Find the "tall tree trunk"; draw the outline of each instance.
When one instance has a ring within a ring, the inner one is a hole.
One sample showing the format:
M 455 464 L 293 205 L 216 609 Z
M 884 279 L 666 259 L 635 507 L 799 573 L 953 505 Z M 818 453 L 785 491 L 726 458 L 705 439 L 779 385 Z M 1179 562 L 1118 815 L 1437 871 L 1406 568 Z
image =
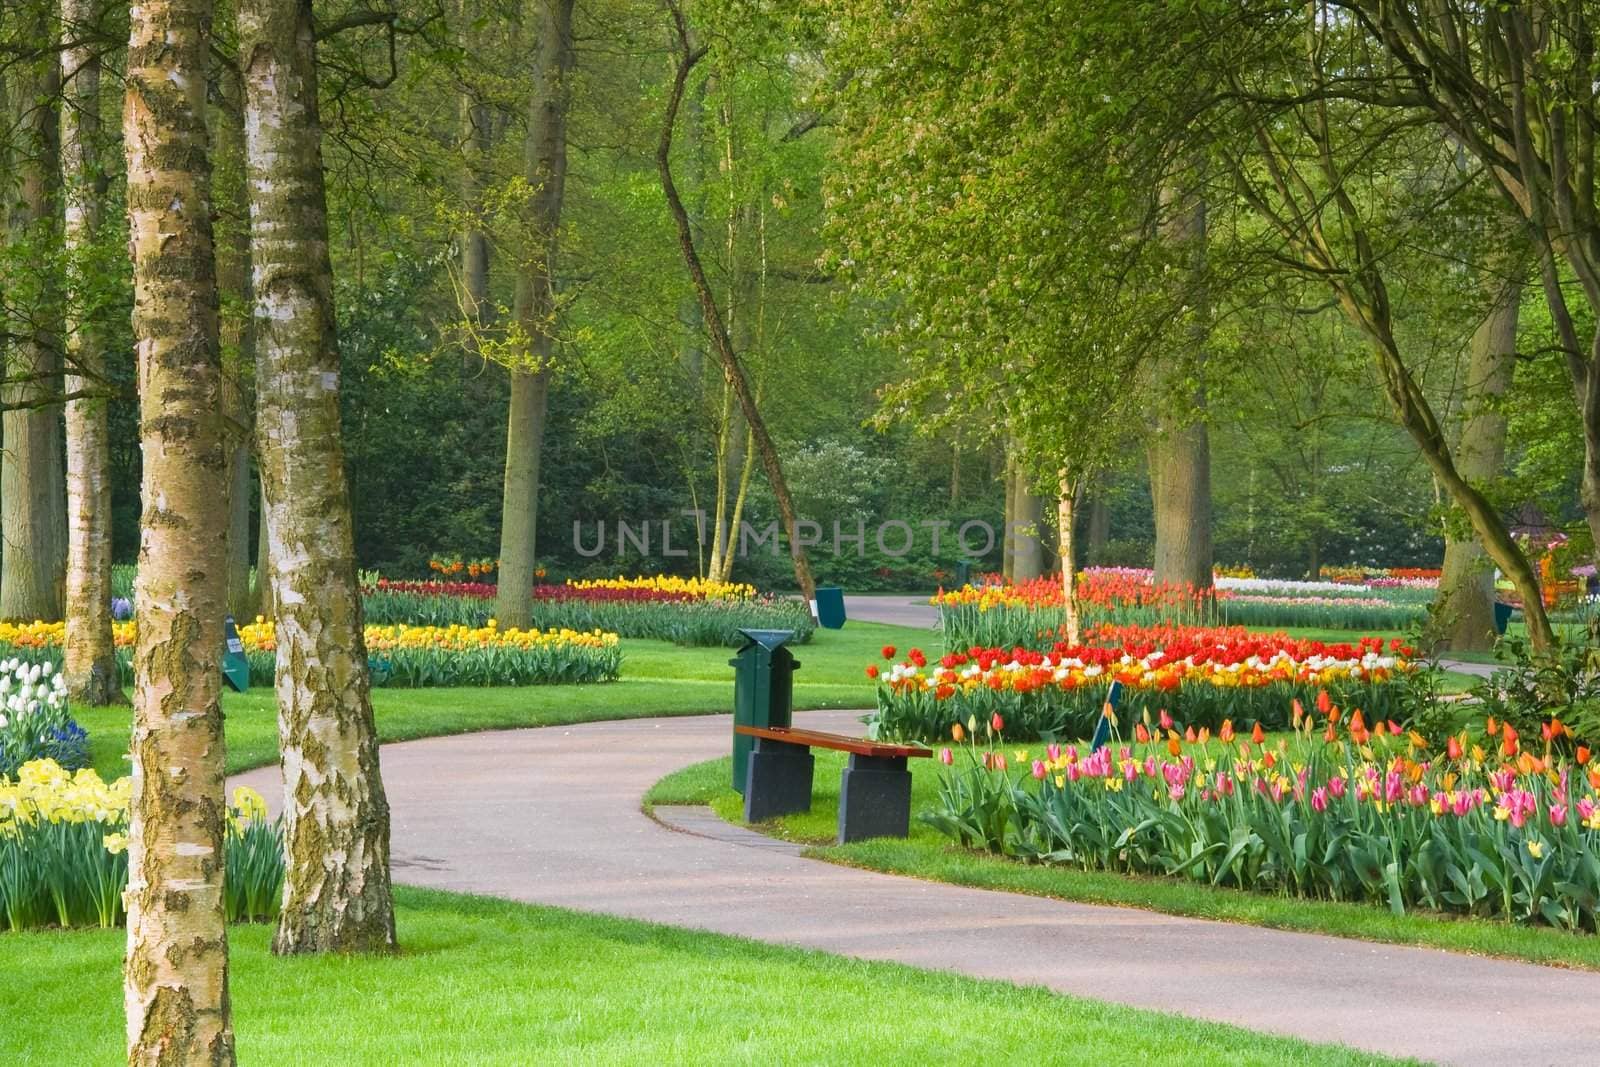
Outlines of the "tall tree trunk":
M 1017 481 L 1014 442 L 1008 438 L 1005 449 L 1004 468 L 1004 493 L 1001 556 L 1001 576 L 1008 581 L 1013 579 L 1015 567 L 1015 545 L 1011 533 L 1016 522 L 1017 512 Z
M 6 383 L 0 387 L 0 398 L 9 406 L 0 418 L 4 433 L 0 458 L 0 619 L 62 619 L 67 544 L 62 431 L 61 292 L 55 273 L 43 270 L 35 276 L 37 287 L 26 313 L 12 325 L 16 336 L 6 358 Z M 18 60 L 12 68 L 10 95 L 17 112 L 18 141 L 12 153 L 19 192 L 9 216 L 9 238 L 28 261 L 47 261 L 58 239 L 57 213 L 60 178 L 59 54 L 42 46 L 35 55 Z M 29 42 L 43 46 L 54 38 L 51 4 L 35 4 L 26 34 Z
M 503 627 L 527 628 L 531 623 L 531 593 L 537 546 L 538 493 L 550 379 L 556 339 L 554 274 L 567 164 L 566 127 L 573 59 L 572 36 L 573 0 L 531 0 L 530 20 L 538 27 L 525 150 L 525 176 L 532 190 L 526 213 L 530 249 L 518 275 L 514 312 L 529 347 L 522 363 L 512 366 L 503 495 L 497 616 Z
M 1154 580 L 1209 590 L 1212 584 L 1213 560 L 1209 437 L 1204 418 L 1206 399 L 1203 384 L 1186 394 L 1158 380 L 1155 429 L 1147 448 L 1155 527 Z M 1171 215 L 1162 223 L 1162 238 L 1190 260 L 1190 272 L 1198 282 L 1203 272 L 1207 228 L 1206 203 L 1196 198 L 1184 203 L 1185 195 L 1170 189 L 1163 190 L 1163 204 Z M 1195 358 L 1199 362 L 1206 338 L 1203 320 L 1193 329 Z M 1196 304 L 1205 303 L 1196 286 Z
M 1498 281 L 1493 304 L 1472 337 L 1466 391 L 1466 417 L 1455 453 L 1455 465 L 1461 476 L 1479 487 L 1499 476 L 1504 460 L 1507 420 L 1496 404 L 1510 387 L 1515 365 L 1515 349 L 1521 287 L 1520 280 Z M 1493 579 L 1487 555 L 1476 537 L 1447 537 L 1442 574 L 1433 614 L 1442 650 L 1481 650 L 1492 648 L 1497 636 L 1494 617 Z
M 696 248 L 690 221 L 673 180 L 670 160 L 674 126 L 690 72 L 706 53 L 705 46 L 691 46 L 687 24 L 676 0 L 668 0 L 680 53 L 656 151 L 657 169 L 670 212 L 674 220 L 680 250 L 695 289 L 710 338 L 747 423 L 750 436 L 772 488 L 789 543 L 797 583 L 804 598 L 814 601 L 816 588 L 805 547 L 799 535 L 798 520 L 778 452 L 761 415 L 746 372 L 733 344 Z
M 1083 484 L 1071 476 L 1065 467 L 1060 474 L 1057 504 L 1057 515 L 1059 534 L 1058 553 L 1061 564 L 1061 577 L 1065 610 L 1066 641 L 1070 644 L 1077 644 L 1080 639 L 1080 619 L 1075 597 L 1076 557 L 1074 528 L 1076 519 L 1077 498 Z
M 101 127 L 99 103 L 100 69 L 98 54 L 86 44 L 76 43 L 63 48 L 61 59 L 66 96 L 62 117 L 64 209 L 64 244 L 68 262 L 69 308 L 73 309 L 67 325 L 68 394 L 100 392 L 66 402 L 67 485 L 69 522 L 64 670 L 71 702 L 96 707 L 127 702 L 120 684 L 113 639 L 111 611 L 111 536 L 110 451 L 103 349 L 97 324 L 90 321 L 91 301 L 86 282 L 101 221 L 97 187 L 101 172 L 98 155 Z M 62 20 L 70 38 L 94 23 L 98 0 L 62 0 Z
M 258 500 L 258 519 L 255 579 L 252 595 L 255 610 L 258 615 L 268 620 L 275 620 L 277 608 L 273 585 L 270 579 L 271 572 L 269 518 L 265 487 L 263 482 L 259 487 Z
M 287 869 L 274 953 L 374 951 L 394 948 L 395 932 L 390 875 L 390 817 L 380 773 L 340 427 L 339 362 L 321 153 L 312 0 L 239 0 L 237 21 L 244 88 L 256 329 L 258 439 L 268 516 L 270 575 L 278 607 L 276 672 Z
M 216 234 L 218 287 L 221 301 L 220 334 L 224 376 L 224 424 L 229 437 L 228 513 L 228 614 L 246 622 L 259 610 L 250 583 L 250 521 L 253 484 L 250 468 L 254 347 L 250 255 L 242 92 L 237 69 L 219 71 L 220 105 L 213 109 L 214 188 L 219 226 Z
M 141 537 L 136 594 L 138 609 L 130 813 L 125 1002 L 129 1064 L 233 1064 L 235 1056 L 230 1016 L 224 893 L 225 755 L 220 697 L 225 585 L 224 442 L 220 423 L 221 383 L 205 118 L 206 66 L 212 4 L 207 0 L 144 0 L 132 8 L 124 120 L 143 462 Z
M 1014 581 L 1020 582 L 1033 580 L 1043 576 L 1045 568 L 1043 536 L 1044 502 L 1042 497 L 1034 492 L 1025 465 L 1019 463 L 1015 473 L 1014 506 L 1015 537 L 1012 560 L 1012 576 Z
M 1088 490 L 1088 514 L 1086 518 L 1085 549 L 1084 554 L 1086 565 L 1098 565 L 1103 563 L 1110 532 L 1111 513 L 1106 498 L 1107 491 L 1105 480 L 1102 475 L 1092 482 Z

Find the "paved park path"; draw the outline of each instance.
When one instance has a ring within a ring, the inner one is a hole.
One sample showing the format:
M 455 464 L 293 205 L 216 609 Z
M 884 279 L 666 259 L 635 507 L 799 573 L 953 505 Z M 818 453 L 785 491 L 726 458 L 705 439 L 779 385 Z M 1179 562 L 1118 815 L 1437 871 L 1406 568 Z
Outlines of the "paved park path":
M 639 800 L 652 783 L 673 770 L 727 752 L 731 733 L 728 716 L 635 720 L 477 734 L 385 745 L 382 770 L 393 811 L 395 877 L 403 883 L 580 909 L 985 977 L 1040 984 L 1059 991 L 1366 1049 L 1445 1062 L 1521 1065 L 1595 1063 L 1600 1036 L 1600 974 L 1588 973 L 949 886 L 840 867 L 799 857 L 794 848 L 721 824 L 702 809 L 671 809 L 662 817 L 712 836 L 668 828 L 642 814 Z M 805 726 L 842 731 L 860 727 L 853 712 L 812 712 L 798 716 Z M 271 799 L 277 794 L 275 768 L 241 776 Z

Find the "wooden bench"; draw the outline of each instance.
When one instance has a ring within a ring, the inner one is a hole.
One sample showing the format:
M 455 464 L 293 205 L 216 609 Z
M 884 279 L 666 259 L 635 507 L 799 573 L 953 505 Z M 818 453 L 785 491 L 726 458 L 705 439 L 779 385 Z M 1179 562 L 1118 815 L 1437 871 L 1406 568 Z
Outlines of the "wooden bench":
M 838 840 L 841 844 L 873 837 L 906 837 L 909 831 L 911 778 L 906 761 L 910 758 L 931 757 L 932 751 L 921 746 L 887 743 L 817 731 L 791 728 L 735 725 L 735 733 L 755 739 L 746 770 L 744 818 L 748 822 L 761 822 L 778 816 L 811 810 L 814 759 L 809 749 L 823 748 L 851 754 L 841 778 Z

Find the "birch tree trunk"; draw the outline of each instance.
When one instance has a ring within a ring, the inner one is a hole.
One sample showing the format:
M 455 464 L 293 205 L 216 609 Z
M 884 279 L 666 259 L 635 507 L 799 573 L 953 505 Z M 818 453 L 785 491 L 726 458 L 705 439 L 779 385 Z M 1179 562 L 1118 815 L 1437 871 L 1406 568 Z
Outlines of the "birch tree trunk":
M 6 356 L 6 383 L 0 386 L 0 398 L 10 407 L 0 417 L 4 440 L 0 463 L 0 619 L 62 619 L 66 553 L 66 505 L 61 426 L 61 292 L 54 271 L 34 274 L 25 312 L 11 323 L 16 336 Z M 57 216 L 60 176 L 59 54 L 43 46 L 33 55 L 16 61 L 10 70 L 10 95 L 16 109 L 18 134 L 12 157 L 18 191 L 8 218 L 9 241 L 21 247 L 27 261 L 41 261 L 52 254 L 58 237 Z M 51 5 L 36 4 L 24 37 L 41 46 L 54 39 Z
M 538 27 L 525 150 L 525 176 L 532 189 L 527 215 L 530 249 L 518 275 L 513 309 L 528 346 L 524 363 L 512 367 L 503 494 L 497 617 L 503 627 L 527 628 L 531 623 L 531 593 L 535 563 L 540 472 L 555 335 L 554 270 L 566 172 L 566 124 L 570 94 L 569 75 L 573 62 L 572 33 L 573 0 L 534 0 L 530 20 Z
M 221 385 L 205 120 L 206 63 L 211 9 L 210 0 L 144 0 L 132 8 L 124 118 L 143 465 L 141 536 L 136 594 L 139 622 L 135 664 L 125 997 L 129 1064 L 233 1064 L 224 899 L 224 745 L 220 697 L 225 583 L 224 445 L 220 421 Z
M 69 524 L 64 671 L 72 703 L 97 706 L 127 702 L 120 686 L 113 639 L 111 611 L 111 531 L 110 454 L 106 396 L 82 396 L 66 403 L 66 465 Z M 101 128 L 99 104 L 100 64 L 97 52 L 82 42 L 62 48 L 61 62 L 66 93 L 61 125 L 64 198 L 64 245 L 68 262 L 69 308 L 66 339 L 70 368 L 65 380 L 68 394 L 106 392 L 101 335 L 87 318 L 90 298 L 85 281 L 101 219 L 97 183 L 101 169 L 96 158 Z M 75 28 L 93 26 L 98 0 L 62 0 L 61 15 L 69 36 L 76 36 Z
M 1512 279 L 1501 284 L 1489 313 L 1472 336 L 1466 395 L 1466 420 L 1455 452 L 1455 465 L 1462 477 L 1480 487 L 1499 475 L 1504 461 L 1507 426 L 1506 415 L 1495 405 L 1511 385 L 1515 362 L 1515 350 L 1521 283 Z M 1434 615 L 1443 650 L 1485 650 L 1493 647 L 1497 637 L 1493 608 L 1493 577 L 1488 556 L 1478 539 L 1469 535 L 1463 538 L 1448 537 Z
M 389 864 L 389 811 L 381 780 L 340 429 L 339 362 L 328 239 L 311 0 L 239 0 L 237 21 L 243 79 L 255 313 L 258 448 L 267 508 L 270 578 L 277 607 L 277 689 L 287 871 L 274 952 L 376 951 L 394 948 L 395 934 Z
M 238 70 L 224 69 L 218 72 L 219 100 L 213 114 L 214 180 L 218 225 L 215 237 L 218 287 L 221 300 L 220 338 L 224 373 L 224 425 L 229 436 L 228 543 L 228 612 L 238 620 L 247 622 L 258 610 L 250 587 L 250 519 L 253 488 L 250 467 L 253 408 L 253 345 L 251 276 L 242 94 Z
M 1076 645 L 1081 637 L 1081 624 L 1075 597 L 1076 557 L 1074 525 L 1075 527 L 1077 498 L 1081 483 L 1063 469 L 1059 478 L 1058 512 L 1059 552 L 1065 612 L 1066 639 L 1069 644 Z

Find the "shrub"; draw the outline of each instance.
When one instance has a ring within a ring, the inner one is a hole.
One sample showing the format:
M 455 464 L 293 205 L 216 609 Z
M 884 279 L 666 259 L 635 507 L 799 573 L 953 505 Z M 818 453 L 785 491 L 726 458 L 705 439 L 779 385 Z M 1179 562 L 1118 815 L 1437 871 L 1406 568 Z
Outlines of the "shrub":
M 1523 637 L 1507 635 L 1497 645 L 1497 655 L 1504 663 L 1470 691 L 1486 712 L 1529 736 L 1538 733 L 1541 722 L 1554 717 L 1568 722 L 1579 736 L 1590 742 L 1600 742 L 1600 671 L 1597 667 L 1594 650 L 1580 641 L 1562 641 L 1547 655 L 1536 655 Z

